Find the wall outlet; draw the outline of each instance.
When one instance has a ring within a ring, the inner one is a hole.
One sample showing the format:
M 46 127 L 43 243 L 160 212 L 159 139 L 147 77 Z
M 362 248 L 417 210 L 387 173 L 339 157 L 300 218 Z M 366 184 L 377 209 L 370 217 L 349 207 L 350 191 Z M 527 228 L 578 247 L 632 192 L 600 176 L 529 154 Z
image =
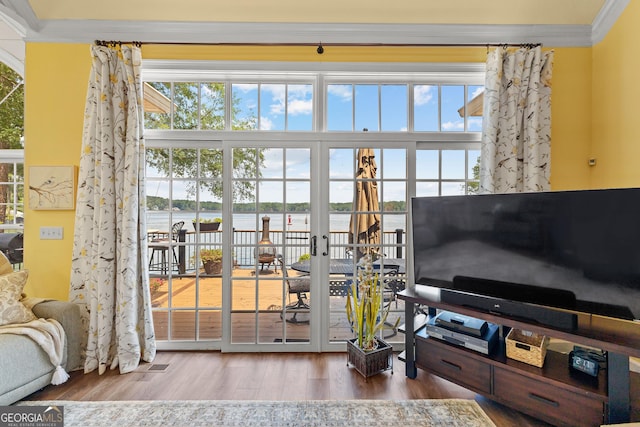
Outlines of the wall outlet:
M 63 240 L 63 227 L 40 227 L 40 240 Z

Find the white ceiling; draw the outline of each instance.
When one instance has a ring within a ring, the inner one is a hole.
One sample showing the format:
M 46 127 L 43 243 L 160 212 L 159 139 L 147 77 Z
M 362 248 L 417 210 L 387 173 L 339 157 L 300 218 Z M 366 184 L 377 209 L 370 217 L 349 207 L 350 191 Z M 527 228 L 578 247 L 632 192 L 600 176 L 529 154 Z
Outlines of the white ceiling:
M 547 46 L 590 46 L 600 41 L 631 0 L 395 0 L 391 3 L 380 0 L 325 0 L 318 2 L 295 0 L 117 0 L 102 1 L 71 0 L 0 0 L 0 59 L 23 75 L 24 42 L 91 42 L 95 40 L 194 43 L 279 43 L 368 44 L 471 44 L 542 43 Z

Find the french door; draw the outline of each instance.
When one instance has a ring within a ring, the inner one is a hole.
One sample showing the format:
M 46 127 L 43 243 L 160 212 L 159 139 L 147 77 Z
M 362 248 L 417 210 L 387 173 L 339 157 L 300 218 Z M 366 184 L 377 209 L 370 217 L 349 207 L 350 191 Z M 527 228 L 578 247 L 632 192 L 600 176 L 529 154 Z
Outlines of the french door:
M 347 288 L 353 280 L 359 251 L 368 250 L 368 244 L 355 241 L 349 235 L 354 216 L 374 214 L 379 220 L 379 242 L 375 246 L 379 256 L 404 266 L 407 252 L 408 195 L 415 191 L 410 180 L 415 163 L 410 154 L 412 142 L 363 142 L 302 139 L 298 141 L 229 141 L 203 144 L 203 148 L 159 149 L 158 157 L 170 159 L 168 170 L 177 170 L 186 156 L 199 165 L 188 178 L 171 177 L 148 169 L 147 193 L 159 202 L 165 193 L 173 203 L 150 207 L 149 218 L 164 218 L 151 223 L 162 233 L 180 220 L 185 224 L 180 232 L 166 231 L 172 242 L 162 269 L 152 271 L 153 281 L 162 284 L 155 294 L 154 318 L 160 348 L 196 349 L 207 348 L 228 351 L 345 351 L 345 341 L 353 336 L 345 312 Z M 404 323 L 402 302 L 396 299 L 391 288 L 384 303 L 390 308 L 389 321 L 381 333 L 391 343 L 403 344 L 403 336 L 397 333 L 397 325 Z M 377 189 L 378 208 L 355 206 L 356 188 L 365 183 L 374 183 Z M 378 169 L 375 177 L 367 179 L 358 176 L 358 154 L 360 148 L 370 148 Z M 388 272 L 385 268 L 383 283 L 402 284 L 406 270 Z M 221 270 L 211 271 L 206 267 L 212 251 L 222 253 Z M 222 172 L 214 176 L 200 172 L 207 161 L 222 164 Z M 204 227 L 214 218 L 222 219 L 218 229 L 210 231 Z M 335 270 L 336 262 L 352 269 Z
M 229 238 L 224 245 L 231 256 L 226 263 L 227 268 L 223 276 L 223 292 L 226 297 L 223 311 L 227 326 L 222 345 L 223 350 L 236 351 L 319 351 L 319 319 L 320 301 L 313 266 L 309 261 L 312 256 L 312 244 L 316 243 L 318 213 L 312 209 L 319 187 L 317 176 L 318 152 L 316 143 L 302 142 L 291 142 L 284 144 L 230 143 L 225 153 L 225 165 L 231 166 L 225 182 L 225 217 L 229 219 L 223 231 Z M 306 259 L 308 267 L 302 271 L 291 268 L 295 264 Z

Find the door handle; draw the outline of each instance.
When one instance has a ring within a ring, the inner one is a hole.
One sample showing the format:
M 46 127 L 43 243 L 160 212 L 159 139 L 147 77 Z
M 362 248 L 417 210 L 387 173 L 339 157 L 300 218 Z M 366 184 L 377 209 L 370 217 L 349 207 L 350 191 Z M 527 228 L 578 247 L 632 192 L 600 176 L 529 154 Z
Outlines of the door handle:
M 322 255 L 325 256 L 327 256 L 329 253 L 329 243 L 328 236 L 324 235 L 323 234 L 323 239 L 325 239 L 326 246 L 326 250 L 324 251 Z
M 312 256 L 317 256 L 317 235 L 316 237 L 315 235 L 311 237 L 310 248 L 310 252 Z

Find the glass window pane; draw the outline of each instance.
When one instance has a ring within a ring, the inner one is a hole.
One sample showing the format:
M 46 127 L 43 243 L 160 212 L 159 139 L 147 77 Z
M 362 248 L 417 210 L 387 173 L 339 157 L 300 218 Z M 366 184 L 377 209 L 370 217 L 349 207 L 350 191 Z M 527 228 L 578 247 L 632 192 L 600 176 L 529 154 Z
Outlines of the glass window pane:
M 222 197 L 221 186 L 222 182 L 218 180 L 201 180 L 199 188 L 199 206 L 195 206 L 195 203 L 193 209 L 197 211 L 204 211 L 208 213 L 215 213 L 217 217 L 221 216 L 222 206 Z
M 283 184 L 280 180 L 275 182 L 261 182 L 259 186 L 259 206 L 258 208 L 260 212 L 266 212 L 270 213 L 275 212 L 282 212 L 284 207 L 283 205 L 284 201 L 283 196 Z
M 309 149 L 286 149 L 286 175 L 288 178 L 299 179 L 309 179 L 311 174 L 310 173 L 311 168 L 310 163 L 310 156 L 311 154 Z
M 405 179 L 407 175 L 406 171 L 407 167 L 407 157 L 406 150 L 402 149 L 384 149 L 382 161 L 377 160 L 378 167 L 378 171 L 377 175 L 382 177 L 385 179 Z
M 351 211 L 354 197 L 354 189 L 352 181 L 330 181 L 329 195 L 330 209 L 332 211 Z
M 467 122 L 467 130 L 471 132 L 482 132 L 482 126 L 484 90 L 484 86 L 479 86 L 473 85 L 468 87 L 467 104 L 466 108 Z
M 223 149 L 200 149 L 199 152 L 200 156 L 199 158 L 200 164 L 199 175 L 203 178 L 214 178 L 221 179 L 222 175 Z M 195 173 L 194 176 L 198 176 Z
M 256 178 L 258 173 L 258 168 L 262 168 L 264 164 L 264 154 L 263 156 L 264 149 L 250 148 L 233 148 L 234 168 L 232 172 L 234 178 Z
M 425 131 L 434 132 L 439 130 L 438 97 L 438 86 L 432 85 L 414 85 L 414 127 L 415 131 Z
M 206 82 L 208 83 L 201 83 L 201 129 L 210 130 L 224 130 L 225 126 L 224 118 L 225 118 L 225 83 Z
M 285 84 L 262 84 L 260 87 L 260 130 L 276 130 L 281 131 L 285 129 Z
M 407 199 L 406 188 L 406 182 L 389 182 L 385 181 L 383 184 L 385 206 L 384 204 L 384 211 L 388 210 L 393 211 L 401 210 L 406 204 Z
M 256 186 L 256 182 L 249 180 L 234 180 L 233 189 L 233 204 L 232 208 L 233 212 L 255 212 L 256 210 L 255 200 L 256 200 L 255 194 Z M 234 220 L 235 222 L 235 215 Z
M 327 130 L 332 131 L 353 131 L 353 85 L 345 85 L 329 84 L 327 87 Z
M 437 182 L 416 182 L 416 197 L 435 196 L 439 196 L 439 187 Z
M 442 179 L 465 179 L 465 150 L 442 150 Z
M 173 129 L 198 129 L 198 114 L 199 92 L 199 83 L 174 83 L 174 100 L 175 110 L 173 122 Z
M 407 85 L 382 85 L 381 90 L 381 131 L 406 132 L 408 120 L 407 109 Z
M 310 208 L 310 181 L 287 181 L 286 189 L 287 205 L 286 210 L 289 212 L 309 212 Z
M 353 178 L 355 166 L 354 161 L 356 154 L 355 150 L 351 149 L 332 149 L 330 152 L 330 167 L 329 174 L 331 179 L 344 178 Z
M 196 194 L 196 181 L 192 180 L 178 179 L 172 179 L 172 187 L 173 209 L 177 208 L 181 210 L 195 209 Z
M 441 112 L 441 130 L 444 132 L 460 132 L 464 131 L 464 86 L 460 85 L 461 86 L 442 86 L 441 89 L 442 93 Z
M 283 167 L 284 169 L 284 150 L 279 148 L 272 148 L 268 149 L 261 149 L 264 162 L 260 168 L 260 173 L 263 178 L 282 178 L 284 175 Z
M 145 127 L 147 129 L 170 129 L 171 125 L 171 112 L 172 108 L 171 97 L 171 83 L 167 82 L 146 82 L 143 88 Z
M 465 188 L 466 184 L 463 182 L 442 182 L 442 196 L 459 195 L 465 195 Z
M 309 84 L 305 85 L 288 85 L 287 117 L 287 129 L 291 131 L 309 131 L 313 130 L 313 86 Z
M 168 176 L 168 172 L 169 168 L 168 164 L 169 160 L 169 149 L 161 149 L 153 148 L 146 150 L 146 178 L 160 177 L 164 177 Z
M 379 102 L 378 85 L 355 85 L 355 131 L 357 132 L 366 129 L 369 131 L 379 131 Z
M 147 204 L 147 212 L 153 215 L 160 212 L 162 217 L 166 217 L 166 211 L 170 210 L 169 200 L 170 202 L 169 189 L 169 184 L 168 180 L 148 179 L 146 182 Z M 160 228 L 159 227 L 151 225 L 148 218 L 148 227 L 151 228 Z
M 258 84 L 232 84 L 232 99 L 233 107 L 231 117 L 231 122 L 232 130 L 254 130 L 257 128 L 258 92 Z
M 472 179 L 479 180 L 480 156 L 480 150 L 468 150 L 468 172 L 467 179 Z
M 437 179 L 439 176 L 439 150 L 416 150 L 416 179 Z

